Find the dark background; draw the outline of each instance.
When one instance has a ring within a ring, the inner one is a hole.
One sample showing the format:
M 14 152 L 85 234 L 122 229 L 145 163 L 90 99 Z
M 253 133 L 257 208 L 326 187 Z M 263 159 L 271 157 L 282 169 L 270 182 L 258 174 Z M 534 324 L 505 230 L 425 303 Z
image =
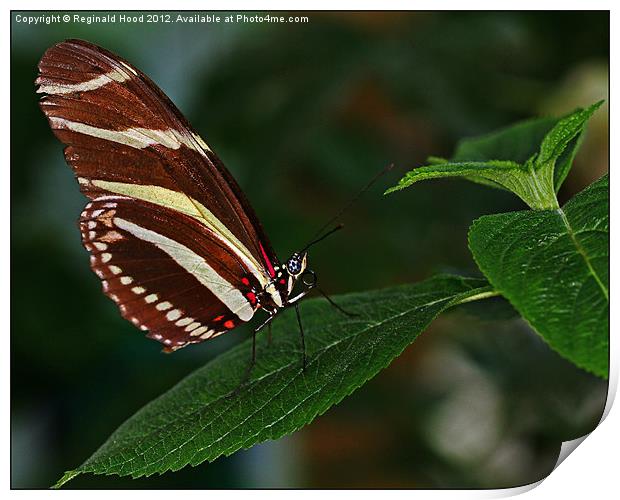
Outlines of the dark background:
M 433 181 L 384 198 L 380 193 L 429 155 L 449 157 L 458 138 L 488 132 L 517 120 L 545 114 L 560 115 L 603 98 L 608 94 L 609 18 L 607 12 L 501 12 L 427 13 L 309 13 L 309 24 L 151 25 L 60 24 L 29 26 L 12 22 L 11 103 L 12 277 L 11 313 L 12 487 L 47 488 L 66 470 L 79 465 L 131 414 L 199 366 L 248 335 L 247 328 L 168 356 L 121 318 L 114 304 L 104 296 L 80 242 L 76 221 L 85 202 L 38 107 L 33 85 L 38 60 L 49 45 L 73 36 L 95 42 L 128 59 L 158 83 L 223 160 L 248 195 L 282 259 L 298 248 L 383 166 L 393 161 L 397 168 L 362 197 L 344 218 L 346 229 L 313 249 L 311 263 L 326 290 L 336 294 L 421 280 L 441 270 L 476 276 L 476 269 L 466 245 L 467 226 L 479 215 L 525 208 L 514 195 L 457 180 Z M 592 431 L 602 412 L 608 384 L 562 360 L 498 299 L 444 315 L 387 369 L 325 415 L 294 435 L 194 468 L 145 479 L 88 476 L 74 480 L 67 487 L 95 488 L 364 487 L 499 487 L 529 483 L 547 475 L 555 463 L 561 441 Z M 608 170 L 608 114 L 606 104 L 593 118 L 583 147 L 559 197 L 564 201 Z

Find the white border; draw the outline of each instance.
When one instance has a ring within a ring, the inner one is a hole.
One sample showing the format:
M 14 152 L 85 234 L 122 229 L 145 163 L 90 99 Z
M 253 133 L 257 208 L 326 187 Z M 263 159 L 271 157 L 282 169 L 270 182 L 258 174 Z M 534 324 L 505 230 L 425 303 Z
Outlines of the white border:
M 610 96 L 614 96 L 614 91 L 619 76 L 615 59 L 618 35 L 617 2 L 592 0 L 586 3 L 573 1 L 554 2 L 549 0 L 493 1 L 432 1 L 405 2 L 395 0 L 346 2 L 336 0 L 294 1 L 208 1 L 188 0 L 184 2 L 120 0 L 108 0 L 104 3 L 86 5 L 85 1 L 67 0 L 54 2 L 35 0 L 18 2 L 11 0 L 3 3 L 4 16 L 2 22 L 8 23 L 9 10 L 82 10 L 86 9 L 127 10 L 262 10 L 504 10 L 611 10 L 611 77 Z M 437 491 L 381 491 L 382 496 L 409 498 L 414 495 L 418 498 L 499 498 L 528 492 L 528 498 L 608 498 L 610 492 L 616 491 L 615 445 L 620 442 L 618 410 L 610 407 L 617 390 L 618 372 L 618 346 L 612 337 L 611 354 L 610 392 L 604 420 L 599 427 L 581 443 L 577 452 L 570 454 L 550 476 L 538 484 L 509 490 Z M 9 405 L 10 349 L 6 345 L 2 352 L 2 394 L 3 410 L 1 414 L 3 434 L 2 487 L 6 491 L 10 488 Z M 204 498 L 205 493 L 223 500 L 248 495 L 262 499 L 287 498 L 293 495 L 300 498 L 315 498 L 317 491 L 188 491 L 178 493 L 188 498 Z M 4 336 L 8 339 L 9 323 L 9 217 L 5 215 L 2 221 L 2 232 L 4 239 L 1 249 L 0 273 L 2 277 L 1 300 L 5 321 Z M 9 174 L 9 113 L 5 112 L 3 123 L 3 161 L 0 205 L 4 214 L 10 214 Z M 319 491 L 322 497 L 350 496 L 358 499 L 367 498 L 376 500 L 377 491 Z M 59 493 L 77 498 L 108 496 L 108 491 L 67 491 Z M 10 47 L 10 35 L 8 29 L 1 42 L 1 51 L 5 68 L 9 67 Z M 132 498 L 168 497 L 168 491 L 131 491 Z M 611 188 L 611 202 L 612 220 L 617 220 L 617 189 L 612 181 Z M 10 491 L 11 495 L 28 498 L 52 493 L 48 491 Z M 618 115 L 614 100 L 610 97 L 610 121 L 613 132 Z M 10 78 L 1 79 L 2 95 L 10 95 Z M 615 333 L 620 313 L 612 308 L 611 331 Z M 618 266 L 611 258 L 611 289 L 616 281 Z M 612 135 L 610 157 L 610 164 L 617 157 L 615 143 Z M 612 253 L 618 246 L 618 240 L 613 232 L 611 240 Z M 119 491 L 116 495 L 125 495 Z

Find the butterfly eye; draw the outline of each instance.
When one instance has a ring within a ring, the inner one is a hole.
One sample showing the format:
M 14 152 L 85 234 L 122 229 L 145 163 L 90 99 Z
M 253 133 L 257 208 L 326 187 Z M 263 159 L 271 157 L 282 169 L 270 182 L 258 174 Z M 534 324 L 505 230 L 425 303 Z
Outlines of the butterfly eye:
M 287 265 L 286 266 L 289 273 L 294 276 L 298 275 L 301 271 L 301 263 L 299 259 L 294 257 L 292 257 L 287 261 Z

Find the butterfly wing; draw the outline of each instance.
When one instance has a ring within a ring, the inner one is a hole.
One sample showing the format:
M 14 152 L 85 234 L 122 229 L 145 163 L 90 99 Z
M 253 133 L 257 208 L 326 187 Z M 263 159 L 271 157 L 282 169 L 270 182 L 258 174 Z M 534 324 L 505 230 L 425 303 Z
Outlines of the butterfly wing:
M 260 291 L 273 278 L 278 261 L 251 206 L 231 175 L 205 142 L 195 133 L 175 106 L 149 78 L 121 58 L 95 45 L 79 40 L 67 40 L 48 49 L 40 61 L 37 92 L 44 94 L 39 103 L 54 133 L 66 146 L 64 151 L 66 160 L 73 169 L 82 191 L 95 204 L 115 203 L 133 215 L 126 220 L 137 221 L 151 231 L 163 233 L 163 220 L 175 228 L 178 220 L 192 221 L 196 238 L 216 243 L 227 252 L 201 254 L 212 265 L 224 258 L 224 253 L 235 258 L 241 271 L 231 278 L 232 287 L 242 286 L 235 279 L 248 273 Z M 127 254 L 158 253 L 154 243 L 126 233 Z M 161 342 L 171 338 L 176 329 L 167 330 L 170 324 L 140 322 L 154 335 L 161 335 Z M 222 302 L 203 286 L 195 290 L 203 305 L 211 301 L 214 313 Z M 163 283 L 169 262 L 159 261 L 162 267 L 153 267 L 152 272 L 161 274 L 159 282 Z M 194 276 L 180 270 L 176 279 L 195 285 Z M 189 304 L 186 313 L 198 316 Z M 136 267 L 131 268 L 135 276 L 141 271 Z M 97 221 L 83 218 L 82 224 Z M 85 245 L 93 253 L 94 245 Z M 117 197 L 112 203 L 107 197 Z
M 48 49 L 39 63 L 38 92 L 46 95 L 40 100 L 40 105 L 57 137 L 66 145 L 65 156 L 81 183 L 82 192 L 93 199 L 103 193 L 131 196 L 198 212 L 205 223 L 221 233 L 253 262 L 254 266 L 270 275 L 276 257 L 253 210 L 230 173 L 202 139 L 196 134 L 176 107 L 148 77 L 119 57 L 95 45 L 79 40 L 67 40 Z
M 217 336 L 252 318 L 257 306 L 255 291 L 259 283 L 235 253 L 222 243 L 197 219 L 159 205 L 127 197 L 103 196 L 87 204 L 80 218 L 80 228 L 84 245 L 91 254 L 91 267 L 101 280 L 104 293 L 117 303 L 123 317 L 141 329 L 149 331 L 148 336 L 161 342 L 170 350 Z

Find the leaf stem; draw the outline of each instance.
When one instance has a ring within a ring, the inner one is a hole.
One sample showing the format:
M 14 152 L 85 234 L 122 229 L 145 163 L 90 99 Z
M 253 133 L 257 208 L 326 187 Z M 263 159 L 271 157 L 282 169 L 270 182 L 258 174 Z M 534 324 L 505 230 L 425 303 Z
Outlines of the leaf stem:
M 529 170 L 528 182 L 532 199 L 528 203 L 528 200 L 524 200 L 533 210 L 551 210 L 558 209 L 559 205 L 555 191 L 553 179 L 554 171 L 555 161 L 551 161 L 540 166 L 531 168 Z

